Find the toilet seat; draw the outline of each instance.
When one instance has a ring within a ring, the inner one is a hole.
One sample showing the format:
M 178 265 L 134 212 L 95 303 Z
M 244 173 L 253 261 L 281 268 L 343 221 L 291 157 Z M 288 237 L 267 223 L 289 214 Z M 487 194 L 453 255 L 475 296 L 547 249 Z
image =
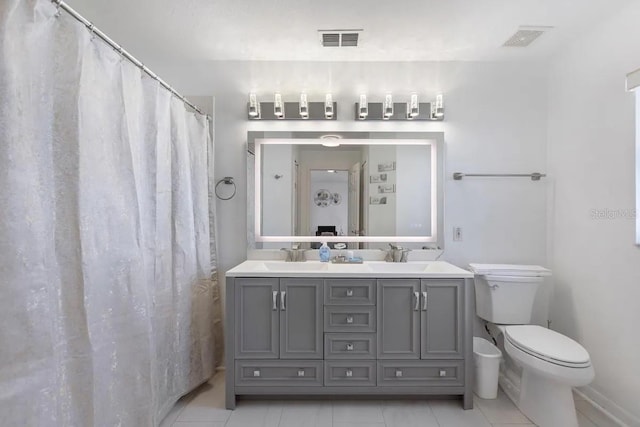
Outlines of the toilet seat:
M 535 325 L 518 325 L 514 326 L 506 326 L 504 336 L 513 346 L 526 353 L 532 356 L 552 364 L 572 368 L 585 368 L 591 365 L 588 352 L 578 343 L 570 338 L 551 330 Z

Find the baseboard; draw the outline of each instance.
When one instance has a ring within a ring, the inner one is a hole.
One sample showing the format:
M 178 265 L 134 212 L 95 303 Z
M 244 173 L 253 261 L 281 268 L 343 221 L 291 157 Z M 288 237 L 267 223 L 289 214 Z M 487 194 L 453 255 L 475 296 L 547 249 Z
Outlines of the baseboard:
M 596 390 L 589 386 L 577 388 L 573 390 L 598 411 L 614 423 L 622 427 L 640 427 L 640 420 L 636 417 Z

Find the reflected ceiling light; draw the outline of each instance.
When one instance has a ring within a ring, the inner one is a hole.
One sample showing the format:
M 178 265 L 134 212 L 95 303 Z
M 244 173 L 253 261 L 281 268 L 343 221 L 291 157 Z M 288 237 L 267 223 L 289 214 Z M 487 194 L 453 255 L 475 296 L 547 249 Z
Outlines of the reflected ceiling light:
M 436 98 L 435 105 L 435 117 L 440 118 L 444 116 L 443 100 L 443 96 L 442 94 L 438 94 Z
M 391 94 L 387 94 L 385 97 L 383 109 L 383 119 L 387 119 L 387 120 L 393 116 L 394 112 L 393 102 Z
M 326 120 L 327 119 L 332 119 L 334 114 L 334 108 L 333 103 L 332 96 L 329 92 L 325 97 L 324 111 Z
M 330 173 L 336 173 L 336 170 L 330 169 L 328 169 L 327 172 Z
M 259 118 L 260 116 L 260 105 L 257 100 L 257 97 L 255 93 L 250 93 L 249 96 L 249 108 L 248 113 L 250 117 L 255 118 Z
M 342 138 L 342 136 L 333 134 L 326 134 L 328 135 L 323 135 L 319 138 L 323 140 L 322 145 L 326 147 L 337 147 L 341 144 L 337 141 Z
M 419 116 L 419 108 L 418 95 L 414 93 L 415 94 L 411 94 L 410 102 L 408 104 L 407 113 L 407 117 L 408 119 L 412 119 Z
M 307 97 L 306 93 L 301 93 L 300 97 L 299 108 L 299 113 L 302 119 L 308 119 L 309 117 L 309 109 Z
M 284 106 L 282 101 L 282 97 L 280 93 L 276 93 L 274 97 L 274 115 L 279 119 L 283 119 L 284 117 Z
M 359 119 L 364 120 L 368 115 L 368 106 L 367 97 L 365 94 L 361 94 L 360 96 L 358 108 L 358 115 Z

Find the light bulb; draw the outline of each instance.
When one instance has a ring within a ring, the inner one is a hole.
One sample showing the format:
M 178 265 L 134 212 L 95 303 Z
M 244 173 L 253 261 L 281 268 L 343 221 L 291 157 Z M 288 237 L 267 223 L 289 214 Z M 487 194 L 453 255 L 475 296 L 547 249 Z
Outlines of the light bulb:
M 442 94 L 438 94 L 436 98 L 435 105 L 435 117 L 441 118 L 444 117 L 443 96 Z
M 259 105 L 257 99 L 257 97 L 255 93 L 250 93 L 249 96 L 249 102 L 248 113 L 249 117 L 256 118 L 260 117 L 259 116 Z
M 325 103 L 324 107 L 325 117 L 327 119 L 332 119 L 334 115 L 334 108 L 333 104 L 332 95 L 330 94 L 326 94 L 325 99 Z
M 283 119 L 284 117 L 284 106 L 282 101 L 282 97 L 280 93 L 276 93 L 274 97 L 274 115 L 279 119 Z
M 309 110 L 308 106 L 307 95 L 303 92 L 300 96 L 299 111 L 299 113 L 302 119 L 308 119 L 309 117 Z
M 418 95 L 416 94 L 412 94 L 410 100 L 410 102 L 408 108 L 408 116 L 412 119 L 419 116 L 419 110 Z
M 358 113 L 359 119 L 364 120 L 368 115 L 368 106 L 367 97 L 365 94 L 361 94 L 360 96 L 358 108 Z
M 385 97 L 384 105 L 383 110 L 383 117 L 384 119 L 388 119 L 393 116 L 394 112 L 393 102 L 391 94 L 387 94 Z

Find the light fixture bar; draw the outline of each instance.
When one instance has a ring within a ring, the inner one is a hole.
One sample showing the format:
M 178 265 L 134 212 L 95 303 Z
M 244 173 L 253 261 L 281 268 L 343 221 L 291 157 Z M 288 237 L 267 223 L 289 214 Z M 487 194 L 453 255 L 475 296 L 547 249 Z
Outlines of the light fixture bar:
M 418 108 L 417 115 L 412 117 L 409 115 L 411 111 L 410 102 L 393 103 L 393 115 L 385 119 L 384 114 L 385 106 L 384 102 L 368 102 L 367 106 L 368 112 L 367 116 L 361 118 L 359 101 L 354 104 L 355 116 L 355 121 L 444 121 L 444 113 L 441 117 L 435 116 L 435 101 L 422 103 L 418 101 Z M 432 105 L 434 110 L 434 115 L 431 115 Z

